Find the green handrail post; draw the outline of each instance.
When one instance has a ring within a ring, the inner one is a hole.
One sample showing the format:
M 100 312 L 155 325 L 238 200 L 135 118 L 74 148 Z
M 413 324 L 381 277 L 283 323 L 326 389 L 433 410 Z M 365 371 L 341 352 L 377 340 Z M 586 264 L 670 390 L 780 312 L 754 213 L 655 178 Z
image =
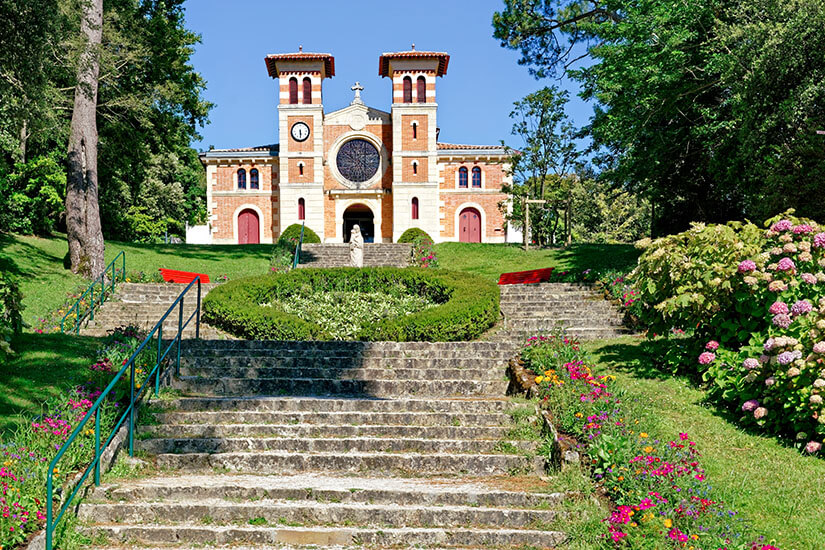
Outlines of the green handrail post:
M 95 461 L 94 482 L 96 486 L 100 486 L 100 457 L 101 453 L 100 444 L 100 409 L 98 408 L 95 412 Z
M 65 321 L 72 312 L 76 310 L 74 330 L 75 334 L 79 336 L 80 324 L 88 315 L 90 320 L 94 321 L 94 312 L 96 304 L 103 305 L 106 299 L 106 287 L 105 276 L 110 267 L 112 272 L 111 292 L 114 294 L 117 277 L 115 266 L 119 258 L 122 263 L 122 268 L 121 281 L 125 281 L 125 274 L 126 258 L 125 251 L 120 251 L 116 256 L 102 271 L 100 275 L 96 277 L 71 308 L 67 312 L 60 321 L 61 333 L 65 333 Z M 81 313 L 80 308 L 80 304 L 89 295 L 91 296 L 88 310 Z M 99 281 L 101 287 L 100 296 L 95 296 L 95 290 Z
M 177 339 L 177 349 L 176 366 L 175 370 L 177 374 L 180 372 L 181 343 L 182 337 L 183 311 L 184 304 L 184 300 L 181 298 L 179 309 L 179 319 Z
M 156 359 L 156 363 L 160 363 L 162 359 L 162 324 L 158 333 L 157 352 Z M 157 369 L 155 380 L 155 395 L 157 396 L 159 393 L 160 369 Z
M 302 245 L 303 238 L 304 234 L 305 222 L 302 224 L 300 236 L 299 240 L 296 244 L 296 246 L 292 268 L 294 269 L 298 267 Z
M 134 418 L 135 406 L 134 408 L 135 400 L 135 365 L 133 360 L 130 365 L 130 394 L 128 438 L 128 453 L 130 457 L 134 455 Z

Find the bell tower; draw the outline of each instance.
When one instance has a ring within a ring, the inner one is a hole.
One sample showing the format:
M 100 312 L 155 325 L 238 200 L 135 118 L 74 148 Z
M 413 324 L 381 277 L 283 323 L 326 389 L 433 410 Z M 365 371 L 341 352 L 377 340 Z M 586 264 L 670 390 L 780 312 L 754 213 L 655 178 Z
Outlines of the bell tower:
M 304 222 L 319 235 L 323 235 L 324 226 L 323 163 L 323 123 L 322 84 L 323 80 L 334 76 L 334 58 L 331 54 L 303 52 L 302 46 L 297 53 L 275 54 L 266 56 L 265 61 L 269 75 L 278 81 L 279 182 L 278 205 L 273 211 L 279 213 L 274 225 L 279 228 L 279 235 L 288 225 Z
M 393 145 L 392 158 L 393 180 L 393 241 L 397 240 L 404 231 L 411 227 L 419 227 L 436 239 L 440 236 L 439 221 L 439 192 L 437 154 L 437 123 L 436 78 L 446 74 L 450 56 L 445 52 L 416 51 L 414 43 L 409 51 L 383 53 L 379 60 L 379 75 L 392 79 L 392 125 Z

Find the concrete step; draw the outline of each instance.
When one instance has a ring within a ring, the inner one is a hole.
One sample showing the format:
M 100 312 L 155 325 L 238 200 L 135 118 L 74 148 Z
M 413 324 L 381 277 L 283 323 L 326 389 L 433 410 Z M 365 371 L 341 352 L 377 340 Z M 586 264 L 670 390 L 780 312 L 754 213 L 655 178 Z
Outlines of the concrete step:
M 261 524 L 274 526 L 283 525 L 342 525 L 379 526 L 383 528 L 424 527 L 434 526 L 443 527 L 478 527 L 521 526 L 533 523 L 550 523 L 559 517 L 558 510 L 510 509 L 464 506 L 431 506 L 399 507 L 394 505 L 357 503 L 319 502 L 312 500 L 281 501 L 269 499 L 234 503 L 221 499 L 200 499 L 195 502 L 151 502 L 82 504 L 79 513 L 80 519 L 100 524 L 126 523 L 131 524 L 184 524 L 208 517 L 213 525 L 249 525 L 249 520 L 254 518 Z
M 184 473 L 204 473 L 213 471 L 264 474 L 276 474 L 310 472 L 333 472 L 366 473 L 373 475 L 410 475 L 417 476 L 450 475 L 492 476 L 518 473 L 543 473 L 545 461 L 541 457 L 506 454 L 405 453 L 347 452 L 315 453 L 277 452 L 235 452 L 231 453 L 214 453 L 160 454 L 155 456 L 156 464 L 160 469 L 175 470 Z
M 498 487 L 499 479 L 478 478 L 434 477 L 429 479 L 344 476 L 310 473 L 290 476 L 286 475 L 265 476 L 234 474 L 210 474 L 204 476 L 192 475 L 184 476 L 170 475 L 124 480 L 102 485 L 95 490 L 88 502 L 134 502 L 138 501 L 165 502 L 190 502 L 205 499 L 220 499 L 236 501 L 285 500 L 289 501 L 310 500 L 347 504 L 395 504 L 399 506 L 475 506 L 493 508 L 529 508 L 554 509 L 566 498 L 565 493 L 516 491 L 503 490 Z
M 215 426 L 223 424 L 278 425 L 288 424 L 303 425 L 324 425 L 363 426 L 374 425 L 378 419 L 382 425 L 393 426 L 413 426 L 417 427 L 438 426 L 482 427 L 508 425 L 510 419 L 509 415 L 499 412 L 415 412 L 402 411 L 398 412 L 374 411 L 337 411 L 331 412 L 295 411 L 228 410 L 220 411 L 176 411 L 154 413 L 155 418 L 162 424 L 177 424 Z
M 175 544 L 182 540 L 208 546 L 219 544 L 235 545 L 241 543 L 255 544 L 259 549 L 261 544 L 281 545 L 285 544 L 338 547 L 347 545 L 389 547 L 399 546 L 432 548 L 438 546 L 463 547 L 521 547 L 550 548 L 562 543 L 567 539 L 562 532 L 525 529 L 481 529 L 473 528 L 451 529 L 427 528 L 390 528 L 300 527 L 215 526 L 192 524 L 172 525 L 156 525 L 98 525 L 83 530 L 94 539 L 100 534 L 110 540 L 141 544 Z
M 260 367 L 188 366 L 181 369 L 181 376 L 190 377 L 219 378 L 274 379 L 292 378 L 305 379 L 364 380 L 455 380 L 464 378 L 483 381 L 501 380 L 505 375 L 506 362 L 495 362 L 487 368 L 448 368 L 449 362 L 444 360 L 445 368 L 394 368 L 391 363 L 381 367 L 359 367 L 357 362 L 352 362 L 349 368 L 345 366 L 323 367 Z M 438 363 L 432 361 L 432 367 Z
M 464 438 L 456 439 L 425 439 L 378 437 L 346 438 L 341 437 L 335 438 L 299 437 L 283 438 L 259 437 L 245 438 L 156 438 L 137 441 L 136 446 L 149 454 L 234 453 L 244 453 L 248 452 L 265 453 L 410 453 L 493 454 L 504 448 L 532 452 L 537 445 L 532 441 L 520 441 L 508 442 L 506 447 L 502 445 L 502 440 L 494 439 L 485 440 Z
M 291 413 L 295 412 L 315 414 L 328 413 L 354 413 L 377 414 L 397 413 L 404 414 L 429 413 L 454 414 L 460 415 L 499 414 L 512 409 L 513 405 L 502 396 L 485 399 L 404 399 L 383 400 L 379 399 L 349 399 L 294 397 L 244 397 L 238 398 L 209 396 L 211 397 L 184 397 L 156 402 L 169 410 L 207 413 L 211 411 L 260 413 L 277 412 Z
M 414 395 L 439 397 L 504 395 L 509 382 L 505 379 L 497 381 L 484 381 L 457 379 L 453 380 L 399 380 L 383 379 L 361 380 L 342 380 L 315 378 L 275 378 L 257 379 L 235 378 L 205 378 L 187 377 L 173 381 L 173 387 L 190 394 L 203 395 L 231 395 L 238 396 L 261 395 L 335 395 L 388 397 Z
M 148 426 L 140 429 L 141 436 L 150 435 L 154 438 L 206 438 L 273 437 L 305 438 L 309 437 L 324 438 L 398 438 L 421 439 L 469 439 L 500 440 L 507 437 L 509 429 L 504 425 L 476 426 L 448 425 L 398 425 L 374 424 L 370 425 L 314 424 L 211 424 L 163 424 L 155 426 Z

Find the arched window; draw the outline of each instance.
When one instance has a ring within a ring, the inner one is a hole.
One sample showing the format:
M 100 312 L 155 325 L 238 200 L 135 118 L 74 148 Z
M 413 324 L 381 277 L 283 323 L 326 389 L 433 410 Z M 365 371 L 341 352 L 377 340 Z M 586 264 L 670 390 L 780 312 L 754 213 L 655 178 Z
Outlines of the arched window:
M 250 189 L 259 189 L 259 171 L 256 169 L 251 169 L 250 172 Z
M 419 76 L 417 80 L 417 103 L 426 103 L 426 80 L 424 76 Z
M 459 188 L 468 188 L 468 171 L 466 167 L 460 167 L 458 176 L 459 180 Z
M 238 189 L 246 189 L 246 173 L 245 169 L 242 168 L 237 171 L 237 181 Z
M 293 77 L 289 81 L 289 104 L 298 104 L 298 83 L 297 78 Z
M 412 81 L 411 77 L 407 76 L 403 78 L 403 103 L 412 103 Z
M 303 198 L 299 198 L 298 203 L 298 219 L 301 220 L 305 220 L 305 199 Z
M 472 188 L 481 188 L 482 184 L 482 175 L 481 170 L 478 166 L 472 168 Z
M 411 216 L 413 220 L 415 220 L 419 219 L 419 201 L 417 197 L 413 197 L 411 203 Z
M 303 79 L 303 104 L 312 104 L 312 87 L 311 80 L 308 76 Z
M 417 138 L 417 130 L 418 124 L 415 122 L 412 123 L 413 140 L 416 140 Z

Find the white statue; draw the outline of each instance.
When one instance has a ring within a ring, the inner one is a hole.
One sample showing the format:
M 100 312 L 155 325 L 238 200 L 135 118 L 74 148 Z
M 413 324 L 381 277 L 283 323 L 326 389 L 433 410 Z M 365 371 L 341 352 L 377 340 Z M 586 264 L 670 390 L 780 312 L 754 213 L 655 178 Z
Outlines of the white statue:
M 350 239 L 350 261 L 352 266 L 360 268 L 363 267 L 364 240 L 360 230 L 360 226 L 356 224 L 353 226 Z

